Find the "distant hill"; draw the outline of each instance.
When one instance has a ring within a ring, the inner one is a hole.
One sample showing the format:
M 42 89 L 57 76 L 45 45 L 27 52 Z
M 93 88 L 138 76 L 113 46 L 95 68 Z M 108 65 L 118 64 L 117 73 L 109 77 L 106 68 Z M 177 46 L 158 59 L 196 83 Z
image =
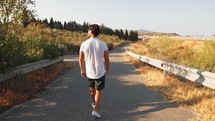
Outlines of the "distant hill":
M 152 31 L 143 29 L 139 29 L 138 31 L 137 29 L 138 35 L 142 36 L 146 35 L 147 36 L 181 36 L 179 34 L 175 33 L 170 33 L 156 32 Z
M 179 34 L 175 33 L 169 33 L 155 32 L 139 32 L 138 34 L 141 36 L 145 36 L 143 35 L 148 36 L 181 36 Z
M 137 32 L 142 33 L 149 33 L 153 31 L 151 31 L 142 29 L 138 29 L 140 30 L 137 30 Z

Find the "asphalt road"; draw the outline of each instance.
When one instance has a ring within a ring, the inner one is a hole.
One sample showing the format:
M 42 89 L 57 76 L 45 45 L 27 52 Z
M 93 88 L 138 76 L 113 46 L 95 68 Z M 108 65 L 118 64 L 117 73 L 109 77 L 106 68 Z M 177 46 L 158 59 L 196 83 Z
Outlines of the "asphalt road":
M 67 71 L 64 75 L 57 79 L 52 82 L 44 91 L 39 93 L 35 95 L 35 98 L 28 101 L 23 104 L 1 114 L 0 115 L 0 121 L 96 121 L 94 120 L 101 121 L 186 121 L 193 116 L 193 113 L 189 110 L 182 109 L 177 106 L 176 103 L 165 101 L 161 95 L 146 88 L 143 83 L 143 80 L 133 66 L 125 61 L 123 56 L 126 46 L 115 49 L 110 52 L 110 58 L 111 62 L 110 73 L 106 78 L 106 88 L 104 89 L 100 107 L 99 111 L 102 116 L 102 119 L 96 119 L 91 116 L 92 109 L 91 104 L 92 102 L 87 85 L 86 78 L 80 76 L 80 71 L 78 66 L 77 57 L 72 57 L 72 59 L 77 65 L 74 69 Z

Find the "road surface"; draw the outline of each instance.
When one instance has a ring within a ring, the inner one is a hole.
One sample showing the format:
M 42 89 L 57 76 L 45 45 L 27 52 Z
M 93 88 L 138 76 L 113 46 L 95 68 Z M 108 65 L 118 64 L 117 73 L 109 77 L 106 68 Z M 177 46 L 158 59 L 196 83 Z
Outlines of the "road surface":
M 35 98 L 28 101 L 23 104 L 1 114 L 0 115 L 0 121 L 96 121 L 94 120 L 103 121 L 186 121 L 194 115 L 190 110 L 181 109 L 173 102 L 165 101 L 161 95 L 146 88 L 143 83 L 143 80 L 133 66 L 125 61 L 123 56 L 126 46 L 125 46 L 114 49 L 114 50 L 110 52 L 110 58 L 111 62 L 110 73 L 106 78 L 106 87 L 103 93 L 101 104 L 99 111 L 103 118 L 99 119 L 96 119 L 91 116 L 92 109 L 91 104 L 92 102 L 87 85 L 86 78 L 80 76 L 80 72 L 77 60 L 77 56 L 71 59 L 78 65 L 73 69 L 68 71 L 62 76 L 54 81 L 46 87 L 45 91 L 39 93 L 35 95 Z

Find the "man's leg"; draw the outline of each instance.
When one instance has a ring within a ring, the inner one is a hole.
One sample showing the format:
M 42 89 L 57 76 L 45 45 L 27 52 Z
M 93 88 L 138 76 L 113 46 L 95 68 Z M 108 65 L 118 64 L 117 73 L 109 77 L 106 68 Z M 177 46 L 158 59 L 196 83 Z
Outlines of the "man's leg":
M 90 87 L 90 94 L 93 100 L 93 104 L 95 105 L 95 98 L 96 92 L 95 88 Z
M 95 93 L 96 91 L 95 96 L 94 100 L 96 102 L 94 103 L 95 105 L 94 111 L 98 112 L 98 108 L 101 98 L 102 90 L 96 90 Z
M 95 88 L 96 90 L 95 97 L 94 101 L 95 99 L 95 106 L 94 111 L 96 111 L 97 113 L 99 106 L 99 104 L 101 99 L 102 91 L 105 87 L 105 75 L 95 81 Z
M 95 90 L 96 88 L 95 93 L 95 98 L 94 96 L 95 105 L 94 109 L 92 113 L 92 115 L 96 117 L 97 118 L 101 118 L 101 116 L 98 112 L 97 114 L 99 106 L 99 104 L 101 99 L 102 91 L 105 87 L 105 76 L 101 77 L 101 78 L 96 80 L 95 83 Z

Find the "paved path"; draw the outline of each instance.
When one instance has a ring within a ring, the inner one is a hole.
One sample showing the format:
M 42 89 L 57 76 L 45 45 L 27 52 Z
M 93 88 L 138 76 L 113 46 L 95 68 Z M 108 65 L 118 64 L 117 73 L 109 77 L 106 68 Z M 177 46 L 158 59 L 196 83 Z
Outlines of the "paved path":
M 30 100 L 23 104 L 1 114 L 0 117 L 0 121 L 92 121 L 96 120 L 105 121 L 187 121 L 192 115 L 191 111 L 187 110 L 183 110 L 178 107 L 175 103 L 166 101 L 157 93 L 153 92 L 148 89 L 143 85 L 143 81 L 139 75 L 132 66 L 124 61 L 123 54 L 125 48 L 121 47 L 114 50 L 110 52 L 111 67 L 110 74 L 106 78 L 106 87 L 103 93 L 101 102 L 100 111 L 99 111 L 102 115 L 102 119 L 94 119 L 91 115 L 92 110 L 91 105 L 92 101 L 88 91 L 89 91 L 86 85 L 86 78 L 80 77 L 80 71 L 78 66 L 74 69 L 68 71 L 61 77 L 51 83 L 46 89 L 46 90 L 36 95 L 36 98 Z M 77 65 L 79 64 L 75 62 Z

